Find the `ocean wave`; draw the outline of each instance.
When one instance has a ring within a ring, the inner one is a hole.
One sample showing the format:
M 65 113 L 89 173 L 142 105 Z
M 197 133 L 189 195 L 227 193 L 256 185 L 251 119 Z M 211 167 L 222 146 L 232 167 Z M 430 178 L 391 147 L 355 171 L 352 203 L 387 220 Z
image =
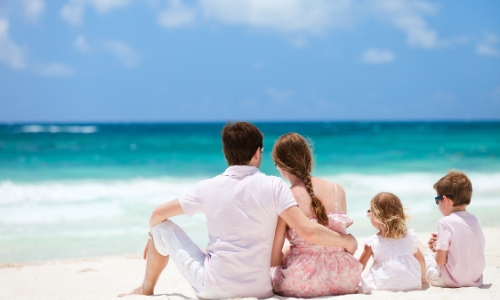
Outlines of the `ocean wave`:
M 113 219 L 126 221 L 132 218 L 145 219 L 155 206 L 177 198 L 196 185 L 200 178 L 181 179 L 166 177 L 159 178 L 140 178 L 124 180 L 95 180 L 47 181 L 26 183 L 7 181 L 0 182 L 0 224 L 45 224 Z M 342 185 L 345 190 L 349 213 L 355 220 L 363 220 L 371 199 L 375 194 L 385 191 L 398 195 L 411 216 L 423 216 L 430 213 L 438 214 L 434 200 L 435 194 L 432 185 L 445 174 L 429 173 L 404 173 L 385 175 L 345 174 L 324 177 L 326 179 Z M 470 173 L 469 176 L 473 184 L 474 190 L 471 208 L 477 210 L 486 210 L 497 209 L 500 204 L 497 199 L 500 189 L 500 173 Z M 196 218 L 187 218 L 184 223 L 194 222 L 193 226 L 201 222 Z
M 0 205 L 5 204 L 34 203 L 69 203 L 112 200 L 118 200 L 136 199 L 145 203 L 156 203 L 177 198 L 196 184 L 197 179 L 192 179 L 183 180 L 168 178 L 145 179 L 139 178 L 138 179 L 120 180 L 88 180 L 48 181 L 25 183 L 13 182 L 9 180 L 0 182 Z
M 124 209 L 117 203 L 97 203 L 87 204 L 82 205 L 74 204 L 53 205 L 51 206 L 36 204 L 29 204 L 14 206 L 3 207 L 0 213 L 0 223 L 11 224 L 50 224 L 87 221 L 102 219 L 103 220 L 120 217 L 124 215 Z
M 67 126 L 45 125 L 26 125 L 21 127 L 20 132 L 27 133 L 70 133 L 89 134 L 97 132 L 98 128 L 95 126 Z

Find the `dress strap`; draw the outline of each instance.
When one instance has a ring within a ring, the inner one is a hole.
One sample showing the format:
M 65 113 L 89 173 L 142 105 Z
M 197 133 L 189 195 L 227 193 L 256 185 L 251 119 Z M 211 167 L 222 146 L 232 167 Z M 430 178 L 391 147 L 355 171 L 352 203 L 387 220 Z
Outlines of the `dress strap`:
M 337 185 L 334 183 L 333 182 L 335 190 L 334 201 L 334 212 L 337 213 L 338 211 L 338 205 L 337 190 Z

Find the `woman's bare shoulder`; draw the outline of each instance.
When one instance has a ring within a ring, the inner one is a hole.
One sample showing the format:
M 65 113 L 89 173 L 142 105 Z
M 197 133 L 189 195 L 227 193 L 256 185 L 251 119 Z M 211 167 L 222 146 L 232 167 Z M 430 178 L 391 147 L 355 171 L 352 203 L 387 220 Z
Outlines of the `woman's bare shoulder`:
M 335 208 L 334 202 L 337 201 L 337 208 L 339 211 L 346 212 L 345 192 L 343 188 L 340 184 L 319 178 L 313 178 L 312 182 L 316 193 L 320 198 L 322 200 L 323 204 L 328 211 L 333 211 Z
M 340 193 L 344 193 L 344 189 L 343 188 L 340 184 L 336 183 L 320 178 L 316 177 L 312 177 L 312 181 L 314 188 L 319 188 L 329 192 L 333 192 L 336 190 Z

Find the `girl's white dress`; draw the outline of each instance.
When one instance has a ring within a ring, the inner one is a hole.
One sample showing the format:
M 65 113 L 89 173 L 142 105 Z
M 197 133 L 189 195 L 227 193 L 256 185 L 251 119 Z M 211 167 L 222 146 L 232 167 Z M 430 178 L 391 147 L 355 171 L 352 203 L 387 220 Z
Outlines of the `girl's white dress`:
M 384 238 L 378 235 L 374 235 L 364 241 L 365 245 L 370 246 L 373 252 L 372 256 L 374 260 L 373 264 L 369 271 L 363 274 L 361 284 L 364 292 L 377 289 L 384 290 L 401 291 L 419 289 L 421 286 L 421 268 L 418 260 L 414 257 L 414 253 L 417 252 L 418 244 L 418 240 L 416 235 L 412 229 L 408 229 L 406 237 L 398 239 Z

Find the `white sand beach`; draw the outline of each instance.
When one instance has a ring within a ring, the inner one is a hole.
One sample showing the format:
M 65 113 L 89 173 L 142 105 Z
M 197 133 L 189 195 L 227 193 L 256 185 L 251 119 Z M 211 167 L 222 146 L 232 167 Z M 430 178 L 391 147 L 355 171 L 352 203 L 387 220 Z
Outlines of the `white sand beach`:
M 138 285 L 142 279 L 145 263 L 140 254 L 127 254 L 125 255 L 34 263 L 8 263 L 0 266 L 0 299 L 71 299 L 75 300 L 84 299 L 117 299 L 119 293 L 128 292 Z M 339 296 L 334 299 L 419 299 L 423 298 L 434 299 L 500 299 L 500 227 L 489 227 L 484 229 L 486 240 L 486 268 L 484 272 L 484 285 L 480 288 L 469 288 L 447 289 L 432 287 L 417 291 L 403 292 L 395 292 L 376 291 L 368 295 L 362 294 Z M 163 273 L 157 285 L 155 299 L 167 299 L 171 300 L 196 298 L 193 291 L 177 270 L 172 262 Z M 429 233 L 420 233 L 418 238 L 423 242 L 427 241 Z M 133 295 L 124 299 L 149 299 L 144 296 Z M 356 257 L 358 257 L 363 247 L 359 248 Z M 270 299 L 286 299 L 276 296 Z M 363 238 L 358 239 L 361 246 Z M 323 297 L 322 299 L 335 297 Z

